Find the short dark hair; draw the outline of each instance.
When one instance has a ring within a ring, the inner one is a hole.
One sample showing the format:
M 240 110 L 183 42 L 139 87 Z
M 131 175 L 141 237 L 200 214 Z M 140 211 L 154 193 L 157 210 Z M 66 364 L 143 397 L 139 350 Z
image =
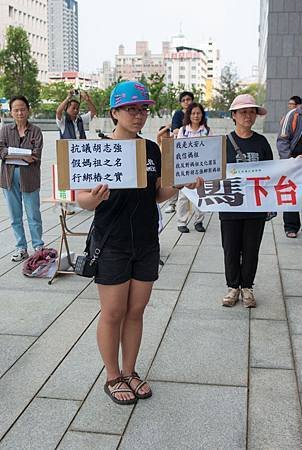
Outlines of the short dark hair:
M 302 100 L 301 97 L 297 96 L 293 96 L 288 100 L 290 100 L 294 101 L 296 105 L 298 105 L 302 104 Z
M 67 105 L 66 103 L 65 111 L 67 111 L 67 110 L 71 104 L 72 103 L 74 102 L 78 104 L 78 106 L 80 106 L 80 102 L 78 100 L 71 98 L 73 99 L 68 100 Z
M 12 104 L 16 101 L 18 100 L 23 101 L 26 105 L 28 109 L 30 109 L 30 105 L 28 100 L 25 96 L 21 95 L 16 95 L 11 98 L 9 102 L 9 107 L 11 111 L 12 107 Z
M 207 124 L 207 121 L 204 108 L 201 104 L 196 102 L 192 102 L 188 107 L 184 115 L 183 124 L 184 126 L 192 124 L 191 123 L 191 119 L 190 117 L 193 109 L 197 107 L 198 108 L 200 109 L 202 113 L 202 117 L 199 125 L 201 126 L 202 125 L 206 128 L 209 133 L 210 129 Z
M 181 102 L 183 97 L 188 96 L 192 99 L 193 102 L 194 100 L 194 96 L 192 92 L 186 91 L 184 91 L 180 93 L 179 98 L 179 102 Z
M 164 125 L 160 126 L 160 127 L 158 131 L 160 131 L 164 129 L 165 128 L 167 127 Z M 167 132 L 170 132 L 170 128 L 167 128 Z
M 119 108 L 112 108 L 110 111 L 110 116 L 115 126 L 116 124 L 117 126 L 118 120 L 116 118 L 115 119 L 112 113 L 113 109 L 117 110 Z

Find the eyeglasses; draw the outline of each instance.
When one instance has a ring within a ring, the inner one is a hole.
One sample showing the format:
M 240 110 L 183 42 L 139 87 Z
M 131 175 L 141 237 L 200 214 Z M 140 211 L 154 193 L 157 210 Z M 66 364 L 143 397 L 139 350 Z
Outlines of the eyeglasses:
M 296 103 L 292 102 L 288 102 L 288 106 L 296 106 Z
M 128 106 L 130 107 L 123 107 L 118 109 L 120 109 L 127 112 L 130 115 L 134 117 L 138 115 L 145 116 L 149 113 L 150 110 L 149 109 L 146 105 L 146 107 L 139 108 Z

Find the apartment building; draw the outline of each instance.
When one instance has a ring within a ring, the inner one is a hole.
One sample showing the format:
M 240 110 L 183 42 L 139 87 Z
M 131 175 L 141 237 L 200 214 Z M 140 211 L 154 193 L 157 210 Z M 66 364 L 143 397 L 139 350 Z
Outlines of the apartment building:
M 47 0 L 0 0 L 0 48 L 4 48 L 5 44 L 6 29 L 10 26 L 22 27 L 27 33 L 31 48 L 32 56 L 37 62 L 39 72 L 38 79 L 42 82 L 46 82 L 48 77 L 48 43 L 47 20 Z
M 115 57 L 115 73 L 116 79 L 120 78 L 127 80 L 139 80 L 143 74 L 147 77 L 155 73 L 164 74 L 164 63 L 162 54 L 152 54 L 149 49 L 149 45 L 147 41 L 136 41 L 136 51 L 132 54 L 125 53 L 125 49 L 124 45 L 120 45 L 118 49 L 118 53 Z
M 70 71 L 79 72 L 79 53 L 78 30 L 78 4 L 76 0 L 48 0 L 48 64 L 49 72 L 63 72 Z

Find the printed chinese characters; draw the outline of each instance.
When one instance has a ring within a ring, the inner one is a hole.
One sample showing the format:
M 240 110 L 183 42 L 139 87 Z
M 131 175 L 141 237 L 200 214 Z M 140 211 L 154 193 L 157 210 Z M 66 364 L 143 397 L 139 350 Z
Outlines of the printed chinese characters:
M 199 138 L 184 138 L 174 140 L 174 178 L 175 184 L 182 184 L 194 181 L 198 175 L 207 180 L 220 179 L 222 170 L 222 136 L 211 136 L 213 137 Z
M 243 204 L 244 193 L 243 195 L 242 191 L 241 182 L 241 178 L 237 177 L 220 181 L 218 180 L 205 182 L 201 187 L 197 189 L 197 193 L 199 197 L 198 204 L 199 208 L 204 201 L 207 206 L 215 204 L 227 203 L 230 207 L 239 206 Z
M 69 157 L 70 179 L 70 185 L 72 189 L 90 188 L 95 186 L 100 183 L 104 183 L 108 184 L 112 187 L 124 187 L 122 183 L 126 182 L 125 178 L 126 174 L 136 178 L 136 164 L 133 164 L 134 159 L 136 162 L 135 153 L 136 150 L 135 141 L 130 140 L 120 141 L 110 141 L 106 140 L 100 141 L 89 141 L 69 141 Z

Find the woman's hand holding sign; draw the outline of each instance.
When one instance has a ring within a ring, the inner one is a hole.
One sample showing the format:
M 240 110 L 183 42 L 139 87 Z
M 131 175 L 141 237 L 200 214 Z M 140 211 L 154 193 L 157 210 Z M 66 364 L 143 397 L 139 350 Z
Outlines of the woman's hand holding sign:
M 103 201 L 107 201 L 110 195 L 110 191 L 107 184 L 99 184 L 94 188 L 90 190 L 79 190 L 76 194 L 76 199 L 80 207 L 89 210 L 93 210 Z
M 185 187 L 189 189 L 196 189 L 200 187 L 204 182 L 204 179 L 201 177 L 197 177 L 195 182 L 194 183 L 190 183 L 182 185 L 175 185 L 172 187 L 179 190 Z

